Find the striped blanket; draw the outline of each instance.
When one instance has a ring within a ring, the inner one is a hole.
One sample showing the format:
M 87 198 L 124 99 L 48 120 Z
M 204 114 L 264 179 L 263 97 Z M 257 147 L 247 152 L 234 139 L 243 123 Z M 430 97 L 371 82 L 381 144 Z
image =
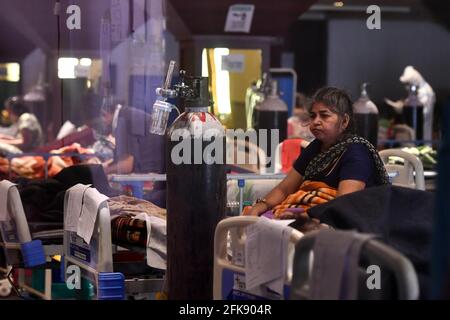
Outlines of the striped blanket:
M 299 209 L 305 211 L 310 208 L 316 205 L 325 203 L 336 198 L 337 189 L 333 188 L 322 182 L 314 181 L 310 181 L 306 180 L 300 187 L 298 191 L 290 195 L 280 204 L 276 206 L 272 209 L 275 218 L 279 218 L 281 215 L 287 211 L 292 211 L 292 209 Z
M 322 182 L 308 180 L 303 182 L 298 191 L 290 195 L 281 203 L 263 214 L 264 216 L 277 219 L 281 218 L 284 219 L 295 218 L 305 214 L 308 209 L 314 206 L 325 203 L 336 198 L 337 190 Z M 248 210 L 252 207 L 246 207 L 244 211 Z

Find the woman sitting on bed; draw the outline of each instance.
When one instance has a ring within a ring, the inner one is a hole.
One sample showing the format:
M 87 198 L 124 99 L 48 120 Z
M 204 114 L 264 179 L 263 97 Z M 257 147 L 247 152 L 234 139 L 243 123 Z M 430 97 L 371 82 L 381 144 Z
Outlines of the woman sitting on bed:
M 310 130 L 316 138 L 301 154 L 286 177 L 263 199 L 258 199 L 255 205 L 244 210 L 243 215 L 253 215 L 272 214 L 277 218 L 295 218 L 303 215 L 309 207 L 332 200 L 336 197 L 377 185 L 388 184 L 388 177 L 383 164 L 375 148 L 366 140 L 353 134 L 354 129 L 352 105 L 352 101 L 344 91 L 333 87 L 324 87 L 315 93 L 310 110 Z

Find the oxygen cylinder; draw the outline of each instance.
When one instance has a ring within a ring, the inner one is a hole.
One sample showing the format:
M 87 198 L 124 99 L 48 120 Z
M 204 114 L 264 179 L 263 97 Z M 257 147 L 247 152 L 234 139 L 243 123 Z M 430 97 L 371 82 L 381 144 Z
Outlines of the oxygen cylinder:
M 378 143 L 378 126 L 379 114 L 378 110 L 376 106 L 370 99 L 367 90 L 368 83 L 363 83 L 361 87 L 361 94 L 358 100 L 354 103 L 353 108 L 355 122 L 356 132 L 358 135 L 366 139 L 376 148 Z
M 225 131 L 219 120 L 207 110 L 210 103 L 208 87 L 208 78 L 202 77 L 186 77 L 182 76 L 181 85 L 177 86 L 178 97 L 185 111 L 174 122 L 168 130 L 167 135 L 168 156 L 166 161 L 167 181 L 167 245 L 168 261 L 167 265 L 168 299 L 213 299 L 213 272 L 214 234 L 217 223 L 225 217 L 226 199 L 225 136 Z
M 424 108 L 422 104 L 418 98 L 418 87 L 412 84 L 409 88 L 409 93 L 404 105 L 403 112 L 403 116 L 405 123 L 413 129 L 415 133 L 415 140 L 423 140 L 423 128 L 424 112 Z
M 268 133 L 268 137 L 270 137 L 271 130 L 278 129 L 279 131 L 279 142 L 284 141 L 287 137 L 287 128 L 288 108 L 285 102 L 279 98 L 277 81 L 273 80 L 270 83 L 270 92 L 263 101 L 255 106 L 254 115 L 254 127 L 257 132 L 261 129 L 267 129 Z M 266 155 L 270 158 L 272 149 L 277 146 L 271 146 L 270 139 L 268 139 Z M 258 145 L 261 145 L 260 141 Z

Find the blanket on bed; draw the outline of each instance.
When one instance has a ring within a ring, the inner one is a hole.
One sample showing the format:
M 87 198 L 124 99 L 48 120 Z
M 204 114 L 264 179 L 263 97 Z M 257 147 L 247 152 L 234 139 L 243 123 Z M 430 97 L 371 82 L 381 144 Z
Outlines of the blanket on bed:
M 422 298 L 427 297 L 428 291 L 429 269 L 433 212 L 435 204 L 435 198 L 434 193 L 388 185 L 387 185 L 370 188 L 339 197 L 335 200 L 308 210 L 308 215 L 337 229 L 355 230 L 359 232 L 379 235 L 384 242 L 396 249 L 410 259 L 418 273 Z
M 161 208 L 151 202 L 133 197 L 121 195 L 108 199 L 108 204 L 110 211 L 111 217 L 119 216 L 120 215 L 135 216 L 143 212 L 150 216 L 155 216 L 166 220 L 166 209 Z
M 78 144 L 74 143 L 72 145 L 50 151 L 50 153 L 55 154 L 55 156 L 50 157 L 46 163 L 43 157 L 39 156 L 25 156 L 14 158 L 11 161 L 10 168 L 8 159 L 0 157 L 0 175 L 7 179 L 9 176 L 9 171 L 11 169 L 12 177 L 21 177 L 31 179 L 41 179 L 45 177 L 45 167 L 47 164 L 48 177 L 54 177 L 65 168 L 75 165 L 84 163 L 87 164 L 99 164 L 100 160 L 93 156 L 86 159 L 79 158 L 76 154 L 85 155 L 94 153 L 93 149 L 87 149 L 82 147 Z M 69 156 L 63 154 L 73 154 Z

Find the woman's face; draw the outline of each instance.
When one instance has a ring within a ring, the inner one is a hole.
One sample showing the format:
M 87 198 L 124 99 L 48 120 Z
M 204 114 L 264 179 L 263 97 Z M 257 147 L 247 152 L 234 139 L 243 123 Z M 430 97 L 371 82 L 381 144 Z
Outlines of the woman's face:
M 324 104 L 320 102 L 315 102 L 312 107 L 310 114 L 310 129 L 313 135 L 319 140 L 329 145 L 333 144 L 337 141 L 339 137 L 348 125 L 348 117 L 342 118 L 337 114 L 331 111 L 329 107 Z

